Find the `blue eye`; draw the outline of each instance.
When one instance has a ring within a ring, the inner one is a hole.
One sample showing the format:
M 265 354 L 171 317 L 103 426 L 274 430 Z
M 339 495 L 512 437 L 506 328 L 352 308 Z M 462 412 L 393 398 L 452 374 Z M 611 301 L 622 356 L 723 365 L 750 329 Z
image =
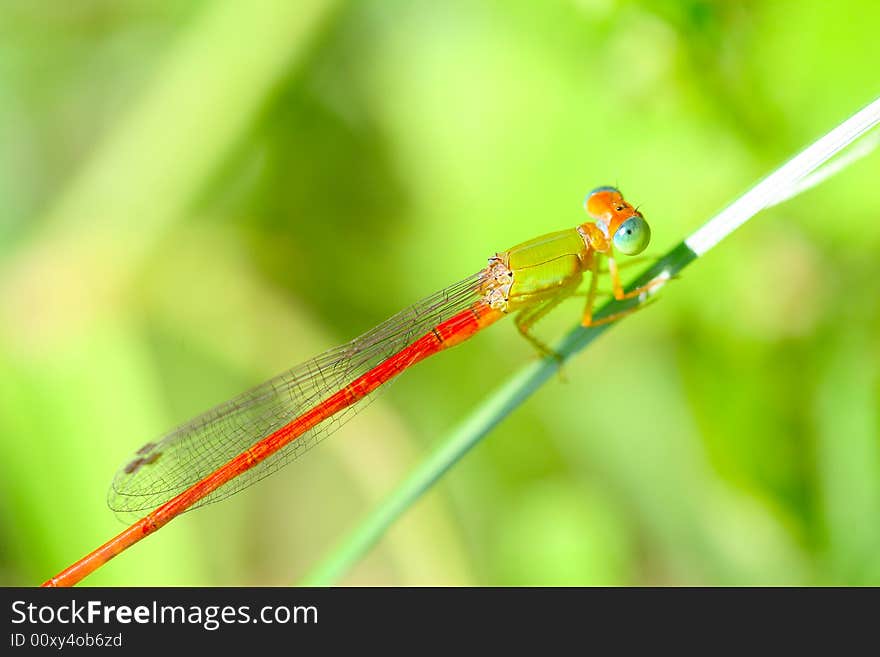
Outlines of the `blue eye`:
M 604 192 L 621 193 L 617 188 L 610 186 L 601 186 L 592 190 L 587 196 L 591 196 L 597 193 Z
M 622 223 L 613 236 L 613 240 L 615 247 L 625 255 L 636 255 L 642 252 L 648 245 L 650 241 L 651 233 L 649 226 L 642 216 L 634 215 Z

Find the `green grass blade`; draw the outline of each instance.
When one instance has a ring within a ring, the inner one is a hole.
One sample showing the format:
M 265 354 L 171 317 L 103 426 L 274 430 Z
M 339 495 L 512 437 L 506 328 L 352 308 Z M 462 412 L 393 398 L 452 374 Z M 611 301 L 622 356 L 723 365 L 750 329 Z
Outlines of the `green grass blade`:
M 583 349 L 613 324 L 588 327 L 577 327 L 566 334 L 556 348 L 562 359 L 547 358 L 528 365 L 498 389 L 440 443 L 439 447 L 414 469 L 404 481 L 321 563 L 302 580 L 302 585 L 325 586 L 334 583 L 365 555 L 395 521 L 475 445 L 548 380 L 562 364 Z M 672 278 L 760 211 L 789 199 L 826 179 L 858 158 L 846 158 L 846 150 L 880 123 L 880 97 L 872 103 L 833 129 L 761 181 L 656 262 L 631 284 L 630 290 L 658 277 Z M 596 319 L 631 308 L 640 302 L 636 299 L 621 301 L 611 300 L 596 313 Z M 862 141 L 876 147 L 877 139 Z

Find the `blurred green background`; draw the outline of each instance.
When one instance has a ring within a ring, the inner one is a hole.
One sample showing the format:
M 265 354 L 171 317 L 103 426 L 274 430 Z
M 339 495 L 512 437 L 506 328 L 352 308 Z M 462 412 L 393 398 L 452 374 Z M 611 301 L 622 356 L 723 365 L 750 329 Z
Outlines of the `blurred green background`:
M 618 184 L 651 221 L 658 256 L 784 159 L 880 94 L 880 6 L 870 0 L 812 3 L 788 1 L 459 0 L 449 1 L 5 0 L 0 15 L 0 584 L 37 584 L 123 528 L 104 504 L 112 474 L 143 442 L 267 377 L 363 332 L 394 312 L 482 267 L 488 256 L 525 239 L 582 222 L 582 195 L 599 184 Z M 802 197 L 759 216 L 664 290 L 659 303 L 621 324 L 588 349 L 498 428 L 400 521 L 342 583 L 415 585 L 662 584 L 880 584 L 880 158 L 875 155 Z M 234 497 L 183 516 L 85 581 L 93 585 L 285 585 L 301 578 L 467 413 L 534 354 L 507 321 L 415 369 L 307 458 Z M 579 320 L 576 300 L 539 325 L 548 340 Z

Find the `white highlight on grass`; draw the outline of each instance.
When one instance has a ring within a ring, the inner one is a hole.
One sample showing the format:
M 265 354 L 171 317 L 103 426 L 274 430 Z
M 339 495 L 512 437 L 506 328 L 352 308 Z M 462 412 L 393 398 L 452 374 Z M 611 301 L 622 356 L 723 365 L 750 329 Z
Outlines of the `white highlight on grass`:
M 849 151 L 828 162 L 787 189 L 782 189 L 779 196 L 771 200 L 768 208 L 782 203 L 818 185 L 858 160 L 870 154 L 880 143 L 880 130 L 874 132 L 855 143 Z
M 711 219 L 688 238 L 685 243 L 699 258 L 721 240 L 760 211 L 789 199 L 820 183 L 870 152 L 880 143 L 880 135 L 874 135 L 854 149 L 832 162 L 828 162 L 880 123 L 880 97 L 809 146 L 764 179 Z

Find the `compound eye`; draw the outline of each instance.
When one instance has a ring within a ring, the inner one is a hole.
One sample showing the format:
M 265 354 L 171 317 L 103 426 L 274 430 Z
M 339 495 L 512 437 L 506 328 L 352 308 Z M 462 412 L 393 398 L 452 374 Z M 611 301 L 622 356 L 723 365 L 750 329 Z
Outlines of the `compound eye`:
M 588 207 L 587 206 L 591 198 L 600 193 L 606 192 L 620 195 L 620 191 L 616 188 L 611 186 L 601 186 L 594 189 L 587 194 L 584 200 L 584 207 Z
M 608 213 L 613 212 L 622 200 L 622 196 L 619 190 L 614 187 L 608 186 L 594 188 L 585 198 L 583 204 L 584 209 L 593 219 L 607 218 Z
M 613 240 L 615 247 L 625 255 L 636 255 L 642 252 L 649 245 L 651 234 L 648 223 L 640 216 L 634 215 L 622 223 L 613 236 Z
M 590 197 L 598 193 L 604 192 L 608 192 L 620 194 L 620 192 L 617 188 L 610 186 L 601 186 L 592 190 L 587 196 Z

